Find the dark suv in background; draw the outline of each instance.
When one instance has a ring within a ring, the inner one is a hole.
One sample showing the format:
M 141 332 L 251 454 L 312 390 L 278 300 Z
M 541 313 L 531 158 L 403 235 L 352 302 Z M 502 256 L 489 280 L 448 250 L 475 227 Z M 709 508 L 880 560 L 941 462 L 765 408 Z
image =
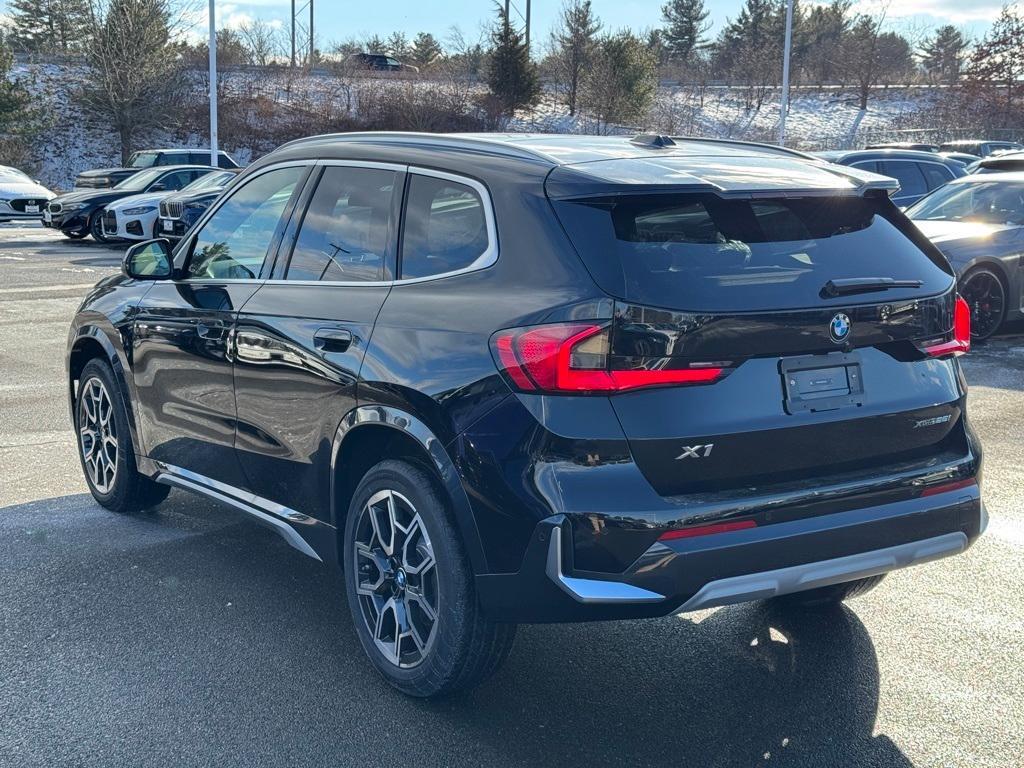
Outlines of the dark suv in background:
M 193 165 L 209 166 L 211 157 L 210 149 L 157 149 L 139 151 L 132 154 L 127 167 L 121 168 L 107 168 L 85 171 L 78 175 L 74 186 L 75 190 L 102 189 L 110 188 L 144 169 L 160 166 Z M 218 154 L 218 167 L 228 169 L 236 169 L 240 167 L 228 153 L 221 150 Z
M 352 134 L 311 138 L 287 144 L 244 171 L 172 253 L 164 239 L 138 244 L 127 251 L 123 275 L 102 281 L 83 303 L 69 331 L 69 395 L 85 476 L 98 503 L 119 512 L 151 507 L 176 486 L 221 501 L 274 530 L 301 553 L 344 569 L 347 599 L 361 644 L 375 667 L 402 692 L 428 697 L 473 685 L 497 669 L 509 652 L 517 623 L 651 617 L 768 597 L 802 608 L 833 604 L 871 588 L 890 570 L 962 552 L 987 523 L 980 497 L 981 450 L 966 417 L 966 387 L 957 357 L 969 347 L 969 316 L 948 263 L 889 200 L 894 181 L 770 147 L 722 141 L 637 137 Z

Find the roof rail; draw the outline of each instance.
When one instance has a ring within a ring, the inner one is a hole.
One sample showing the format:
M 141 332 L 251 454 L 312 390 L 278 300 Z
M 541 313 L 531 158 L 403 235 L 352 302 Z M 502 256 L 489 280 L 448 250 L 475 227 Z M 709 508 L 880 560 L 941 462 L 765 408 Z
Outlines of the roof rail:
M 760 150 L 773 153 L 780 154 L 821 163 L 821 158 L 801 151 L 763 142 L 755 142 L 732 139 L 727 139 L 707 137 L 674 136 L 669 138 L 675 141 L 709 143 L 730 145 Z

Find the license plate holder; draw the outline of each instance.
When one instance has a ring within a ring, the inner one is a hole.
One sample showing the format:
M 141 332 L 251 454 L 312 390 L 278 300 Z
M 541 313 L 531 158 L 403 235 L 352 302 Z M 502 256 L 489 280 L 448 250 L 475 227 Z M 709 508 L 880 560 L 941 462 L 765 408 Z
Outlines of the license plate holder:
M 163 231 L 173 231 L 173 222 L 165 219 L 161 223 Z
M 790 414 L 834 410 L 846 407 L 860 407 L 864 401 L 864 390 L 861 359 L 857 353 L 833 353 L 809 355 L 779 360 L 779 369 L 783 384 L 785 410 Z
M 29 214 L 34 214 L 39 213 L 40 210 L 38 205 L 25 205 L 25 212 Z

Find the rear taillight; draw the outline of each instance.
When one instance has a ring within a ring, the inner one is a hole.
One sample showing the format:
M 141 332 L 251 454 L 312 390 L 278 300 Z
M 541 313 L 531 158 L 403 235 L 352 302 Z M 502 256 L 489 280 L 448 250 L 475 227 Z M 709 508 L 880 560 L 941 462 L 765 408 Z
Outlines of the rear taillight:
M 696 537 L 747 529 L 757 527 L 756 521 L 749 520 L 731 521 L 703 525 L 680 529 L 670 530 L 660 535 L 658 540 L 662 541 Z
M 509 329 L 497 332 L 491 339 L 497 364 L 519 390 L 531 392 L 562 393 L 608 393 L 650 387 L 711 383 L 721 377 L 724 370 L 720 365 L 691 364 L 687 367 L 617 367 L 611 363 L 609 326 L 586 323 L 565 323 Z M 663 366 L 668 359 L 659 357 L 656 362 Z
M 923 346 L 923 351 L 933 357 L 959 356 L 970 351 L 970 308 L 963 298 L 958 296 L 955 304 L 953 338 L 949 340 L 945 340 Z

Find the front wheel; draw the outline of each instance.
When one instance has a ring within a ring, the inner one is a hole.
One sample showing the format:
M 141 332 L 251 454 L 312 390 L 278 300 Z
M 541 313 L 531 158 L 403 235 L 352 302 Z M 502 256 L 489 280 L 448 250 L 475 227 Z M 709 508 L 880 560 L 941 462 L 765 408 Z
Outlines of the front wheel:
M 94 359 L 86 364 L 81 374 L 75 407 L 75 422 L 80 460 L 90 492 L 99 504 L 109 509 L 120 512 L 130 512 L 149 508 L 161 502 L 169 493 L 169 486 L 156 483 L 138 472 L 125 404 L 115 381 L 112 369 L 104 360 Z
M 352 498 L 346 521 L 343 556 L 348 603 L 361 645 L 373 664 L 389 683 L 409 696 L 435 697 L 475 686 L 499 668 L 511 651 L 516 625 L 492 623 L 482 613 L 476 599 L 472 570 L 465 554 L 446 499 L 430 472 L 406 461 L 386 460 L 369 469 Z
M 92 215 L 89 221 L 89 232 L 95 241 L 102 243 L 107 243 L 112 242 L 113 238 L 106 236 L 103 231 L 102 220 L 102 211 L 98 211 Z
M 971 309 L 971 337 L 975 340 L 982 341 L 993 335 L 1002 324 L 1006 314 L 1006 289 L 1000 277 L 992 269 L 985 267 L 977 267 L 967 273 L 960 282 L 959 293 Z
M 90 233 L 86 231 L 63 231 L 63 234 L 70 239 L 76 240 L 83 239 Z

